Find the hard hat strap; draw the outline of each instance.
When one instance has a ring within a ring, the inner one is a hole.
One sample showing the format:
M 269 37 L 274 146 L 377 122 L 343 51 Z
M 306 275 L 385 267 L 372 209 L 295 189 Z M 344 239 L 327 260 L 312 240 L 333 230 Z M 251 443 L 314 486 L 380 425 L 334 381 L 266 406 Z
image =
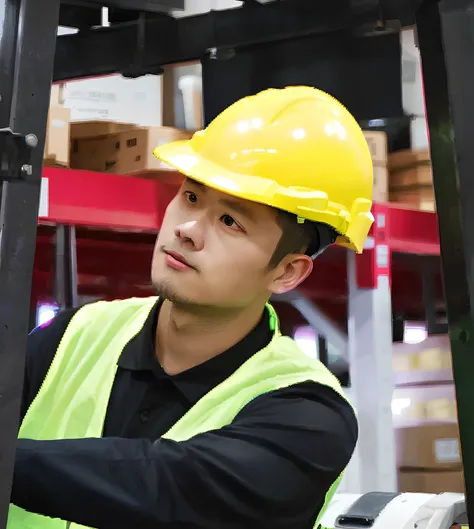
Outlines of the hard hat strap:
M 331 245 L 335 242 L 337 238 L 337 234 L 333 228 L 324 224 L 320 223 L 313 223 L 315 230 L 315 236 L 306 253 L 312 257 L 312 259 L 316 259 L 318 257 Z

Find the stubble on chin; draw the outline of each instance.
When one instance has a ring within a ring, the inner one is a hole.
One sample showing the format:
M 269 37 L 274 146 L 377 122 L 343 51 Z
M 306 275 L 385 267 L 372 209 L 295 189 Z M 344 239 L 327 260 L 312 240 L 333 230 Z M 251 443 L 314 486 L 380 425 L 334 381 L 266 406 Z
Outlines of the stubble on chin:
M 157 296 L 158 296 L 162 299 L 166 299 L 175 305 L 191 305 L 193 304 L 191 300 L 183 296 L 179 295 L 169 282 L 165 281 L 153 282 L 153 287 Z
M 154 281 L 153 286 L 156 293 L 161 299 L 165 299 L 171 303 L 176 308 L 186 312 L 202 316 L 211 314 L 215 316 L 222 313 L 222 308 L 217 306 L 200 303 L 195 300 L 186 297 L 177 293 L 170 283 L 166 281 Z

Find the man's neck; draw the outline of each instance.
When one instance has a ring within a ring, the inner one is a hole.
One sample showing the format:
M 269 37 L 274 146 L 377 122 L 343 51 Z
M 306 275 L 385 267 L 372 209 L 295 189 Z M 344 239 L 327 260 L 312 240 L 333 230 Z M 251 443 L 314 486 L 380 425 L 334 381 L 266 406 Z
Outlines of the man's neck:
M 208 310 L 188 310 L 184 307 L 179 307 L 167 300 L 164 300 L 159 314 L 156 335 L 156 355 L 161 365 L 166 372 L 171 375 L 186 371 L 222 353 L 239 342 L 255 328 L 261 319 L 263 311 L 261 304 L 238 311 Z

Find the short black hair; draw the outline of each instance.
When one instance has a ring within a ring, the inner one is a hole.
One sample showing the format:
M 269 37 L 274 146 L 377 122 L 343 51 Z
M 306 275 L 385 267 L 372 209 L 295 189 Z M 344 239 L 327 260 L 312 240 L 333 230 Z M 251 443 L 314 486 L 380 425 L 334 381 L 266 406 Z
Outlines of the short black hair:
M 335 242 L 337 235 L 336 231 L 331 227 L 321 223 L 306 221 L 300 224 L 296 215 L 282 210 L 277 210 L 277 223 L 280 227 L 282 231 L 282 235 L 272 256 L 269 264 L 270 268 L 276 267 L 281 261 L 285 257 L 290 254 L 294 254 L 303 253 L 311 256 L 315 256 L 322 252 L 330 245 Z

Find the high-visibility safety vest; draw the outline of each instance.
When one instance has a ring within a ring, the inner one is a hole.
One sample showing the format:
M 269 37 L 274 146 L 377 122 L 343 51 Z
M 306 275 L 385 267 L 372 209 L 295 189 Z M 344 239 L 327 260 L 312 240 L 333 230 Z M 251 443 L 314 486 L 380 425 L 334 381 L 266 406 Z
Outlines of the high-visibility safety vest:
M 147 298 L 95 303 L 83 307 L 75 314 L 63 336 L 49 370 L 41 387 L 25 416 L 19 432 L 19 437 L 40 440 L 102 438 L 105 417 L 119 358 L 125 346 L 141 331 L 158 298 Z M 342 389 L 337 379 L 318 361 L 309 357 L 300 350 L 293 340 L 280 334 L 277 315 L 271 306 L 267 304 L 273 336 L 269 345 L 255 354 L 222 383 L 217 386 L 200 399 L 163 437 L 179 442 L 185 441 L 198 434 L 227 426 L 250 401 L 263 394 L 309 380 L 328 386 L 343 396 Z M 30 513 L 11 504 L 8 519 L 7 529 L 81 529 L 81 525 Z M 326 497 L 325 507 L 330 500 L 341 478 L 333 484 Z

